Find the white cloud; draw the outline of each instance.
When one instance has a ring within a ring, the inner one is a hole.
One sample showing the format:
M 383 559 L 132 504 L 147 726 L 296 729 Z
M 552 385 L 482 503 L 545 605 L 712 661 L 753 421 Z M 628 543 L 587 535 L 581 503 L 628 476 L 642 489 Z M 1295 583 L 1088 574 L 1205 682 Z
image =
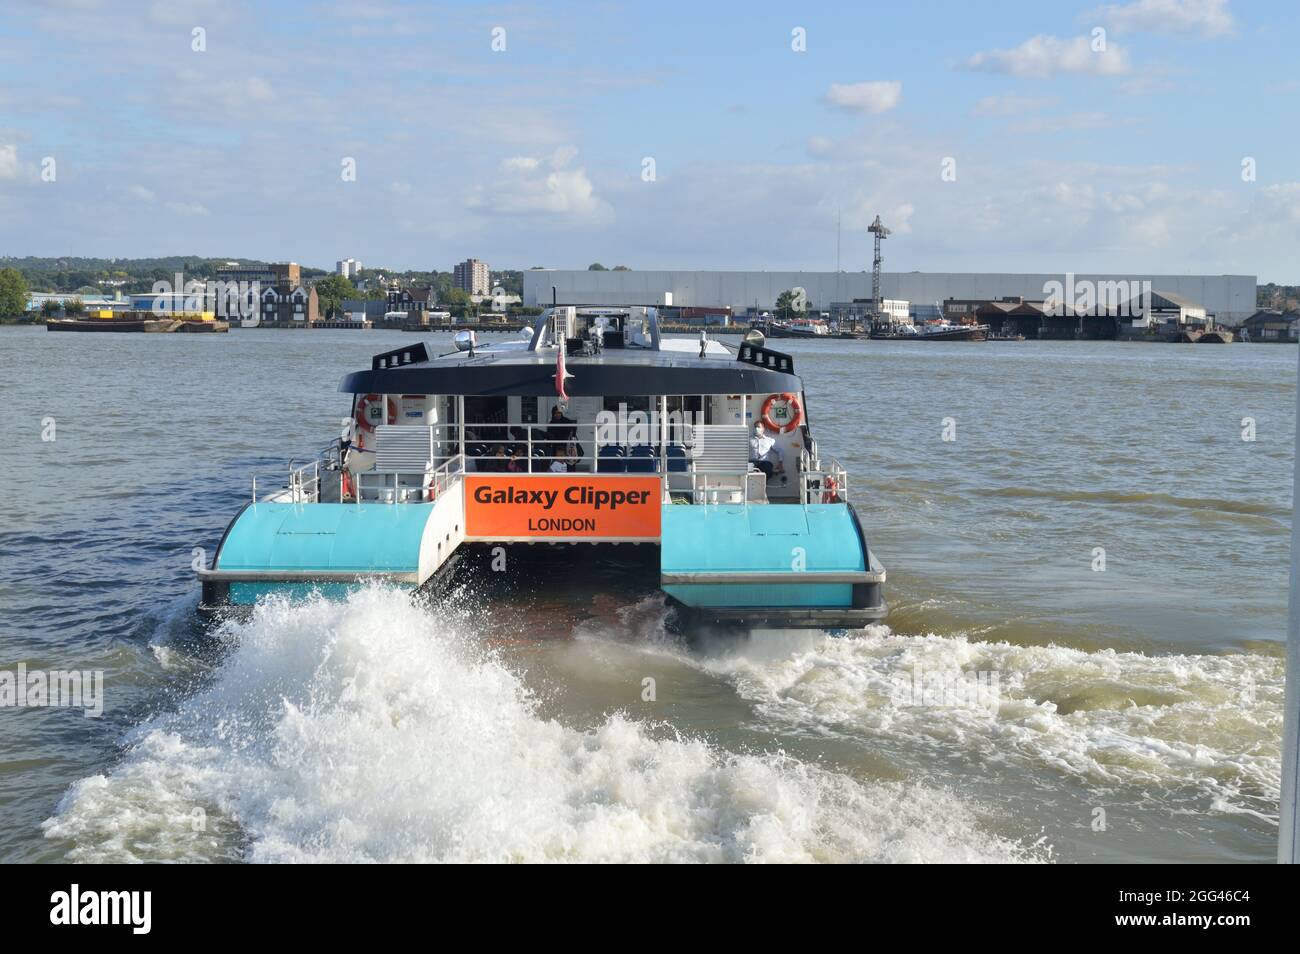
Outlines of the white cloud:
M 1176 91 L 1179 87 L 1174 81 L 1166 77 L 1155 73 L 1147 72 L 1120 83 L 1120 91 L 1127 95 L 1136 96 L 1156 95 Z
M 1057 133 L 1106 129 L 1115 124 L 1106 113 L 1095 112 L 1078 112 L 1057 116 L 1052 115 L 1036 117 L 1009 124 L 1007 128 L 1011 132 L 1031 134 Z
M 879 114 L 895 108 L 901 100 L 901 81 L 871 81 L 852 84 L 832 83 L 825 97 L 825 102 L 849 112 Z
M 206 215 L 210 214 L 208 209 L 200 203 L 194 202 L 180 202 L 170 201 L 164 204 L 169 211 L 182 215 Z
M 130 196 L 141 201 L 148 202 L 152 202 L 156 200 L 156 193 L 149 189 L 140 185 L 133 185 L 127 191 Z
M 828 137 L 819 135 L 810 136 L 807 142 L 807 148 L 809 153 L 814 156 L 823 157 L 831 155 L 834 148 L 834 141 Z
M 577 153 L 575 146 L 560 146 L 548 157 L 518 156 L 505 159 L 499 164 L 497 179 L 491 186 L 476 185 L 466 200 L 468 208 L 494 215 L 541 215 L 554 216 L 560 219 L 597 220 L 606 218 L 610 211 L 608 204 L 596 196 L 594 187 L 584 168 L 569 168 Z
M 1117 32 L 1195 33 L 1207 38 L 1221 36 L 1231 33 L 1234 21 L 1225 0 L 1138 0 L 1132 3 L 1121 5 L 1108 5 L 1100 8 L 1091 14 Z
M 1300 238 L 1300 182 L 1293 181 L 1274 184 L 1260 188 L 1254 194 L 1249 211 L 1227 232 L 1228 238 L 1237 243 L 1276 243 L 1280 241 L 1293 242 Z
M 541 160 L 535 157 L 521 157 L 510 157 L 501 163 L 502 169 L 511 173 L 515 173 L 520 174 L 532 172 L 540 166 Z
M 1038 78 L 1047 78 L 1057 74 L 1119 75 L 1129 72 L 1130 68 L 1126 51 L 1113 42 L 1107 43 L 1102 51 L 1094 50 L 1089 36 L 1064 39 L 1048 35 L 1037 35 L 1013 49 L 978 52 L 967 61 L 967 68 L 974 70 Z
M 17 178 L 19 169 L 16 146 L 11 144 L 5 145 L 0 143 L 0 180 Z
M 254 101 L 263 102 L 271 101 L 274 97 L 271 85 L 265 80 L 256 76 L 250 76 L 243 85 L 243 91 L 247 98 Z
M 269 103 L 275 99 L 273 88 L 267 80 L 257 76 L 250 76 L 243 79 L 222 80 L 211 84 L 211 96 L 228 109 L 237 111 L 259 103 Z M 187 83 L 193 83 L 201 88 L 207 85 L 204 75 L 194 70 L 178 70 L 178 78 Z M 175 95 L 192 96 L 194 91 L 187 91 Z
M 1004 116 L 1017 115 L 1038 110 L 1054 104 L 1057 97 L 1037 97 L 1012 94 L 987 96 L 978 101 L 972 111 L 973 116 Z

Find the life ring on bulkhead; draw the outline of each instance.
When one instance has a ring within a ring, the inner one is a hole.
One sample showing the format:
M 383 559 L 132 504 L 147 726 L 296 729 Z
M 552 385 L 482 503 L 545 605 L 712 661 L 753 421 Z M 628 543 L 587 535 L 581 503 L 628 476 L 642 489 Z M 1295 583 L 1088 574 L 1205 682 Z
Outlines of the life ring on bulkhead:
M 789 392 L 770 395 L 763 404 L 761 410 L 761 421 L 768 430 L 779 433 L 792 431 L 803 422 L 803 414 L 797 396 Z M 787 405 L 789 418 L 785 423 L 778 423 L 771 414 L 772 408 L 777 401 L 781 401 Z
M 373 423 L 369 420 L 372 406 L 380 402 L 381 398 L 379 394 L 367 394 L 357 402 L 354 418 L 356 426 L 357 445 L 359 449 L 364 449 L 363 433 L 373 431 L 378 421 Z M 387 424 L 392 425 L 397 422 L 397 404 L 390 396 L 387 400 Z

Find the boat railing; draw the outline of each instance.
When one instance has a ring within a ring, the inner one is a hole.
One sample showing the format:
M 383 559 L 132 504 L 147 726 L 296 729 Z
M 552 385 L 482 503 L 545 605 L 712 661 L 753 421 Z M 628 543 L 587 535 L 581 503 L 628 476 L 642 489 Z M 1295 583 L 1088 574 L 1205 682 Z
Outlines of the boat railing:
M 264 488 L 269 479 L 284 481 L 276 488 L 281 492 L 275 495 L 275 499 L 289 502 L 314 503 L 319 501 L 320 495 L 321 479 L 320 475 L 321 461 L 317 459 L 298 466 L 296 459 L 290 461 L 287 477 L 284 472 L 266 472 L 254 474 L 251 479 L 251 499 L 254 503 L 258 502 L 258 483 L 260 478 Z
M 321 484 L 320 471 L 321 460 L 318 458 L 294 468 L 294 461 L 290 462 L 287 488 L 291 502 L 315 503 L 319 501 Z
M 624 427 L 591 423 L 508 424 L 467 422 L 464 449 L 466 468 L 470 472 L 539 474 L 582 472 L 597 474 L 666 474 L 685 473 L 690 467 L 689 427 L 674 423 L 664 430 L 639 423 Z
M 354 501 L 359 506 L 364 499 L 390 504 L 434 501 L 465 474 L 464 458 L 457 453 L 423 474 L 398 470 L 361 472 L 356 474 L 357 490 Z
M 299 465 L 296 458 L 289 462 L 287 475 L 283 472 L 269 472 L 255 473 L 251 479 L 251 500 L 255 503 L 259 501 L 258 483 L 261 479 L 264 489 L 268 480 L 283 481 L 277 487 L 278 493 L 274 495 L 275 499 L 290 502 L 318 502 L 320 495 L 320 460 L 315 460 Z
M 849 493 L 847 471 L 835 458 L 828 461 L 814 460 L 800 473 L 800 502 L 804 505 L 822 503 L 832 503 L 847 502 Z
M 735 471 L 692 469 L 682 473 L 668 475 L 668 499 L 677 501 L 688 500 L 693 504 L 724 504 L 747 505 L 758 498 L 766 501 L 765 476 L 760 470 Z
M 460 426 L 452 423 L 419 428 L 426 435 L 417 454 L 401 464 L 353 474 L 353 501 L 412 502 L 432 500 L 467 473 L 564 474 L 578 472 L 605 475 L 649 475 L 664 477 L 667 499 L 689 500 L 694 503 L 747 503 L 766 498 L 765 475 L 748 463 L 740 470 L 732 460 L 712 462 L 708 454 L 700 456 L 698 428 L 674 426 L 669 434 L 610 434 L 595 424 L 466 424 L 464 453 L 460 453 Z M 252 479 L 252 500 L 257 502 L 259 481 L 280 478 L 280 491 L 267 499 L 314 504 L 322 499 L 322 471 L 337 469 L 335 442 L 310 461 L 290 460 L 287 474 L 255 474 Z M 800 504 L 847 501 L 849 492 L 847 471 L 836 459 L 826 461 L 805 456 L 797 479 Z

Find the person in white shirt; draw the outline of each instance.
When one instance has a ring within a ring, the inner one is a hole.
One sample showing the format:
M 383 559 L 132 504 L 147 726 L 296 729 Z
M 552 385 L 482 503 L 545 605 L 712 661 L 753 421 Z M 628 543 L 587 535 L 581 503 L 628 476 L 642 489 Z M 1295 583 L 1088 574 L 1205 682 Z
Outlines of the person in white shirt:
M 755 425 L 753 436 L 750 440 L 750 461 L 769 478 L 783 471 L 783 453 L 761 423 Z

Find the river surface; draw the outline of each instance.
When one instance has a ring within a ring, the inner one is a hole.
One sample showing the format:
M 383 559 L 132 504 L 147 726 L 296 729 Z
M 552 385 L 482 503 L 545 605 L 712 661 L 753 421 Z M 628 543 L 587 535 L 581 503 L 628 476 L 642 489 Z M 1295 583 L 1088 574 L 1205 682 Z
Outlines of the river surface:
M 399 332 L 237 330 L 227 335 L 79 335 L 0 327 L 0 378 L 8 459 L 0 510 L 0 669 L 103 671 L 104 714 L 37 706 L 0 708 L 0 861 L 572 860 L 831 861 L 1272 861 L 1275 852 L 1297 356 L 1295 346 L 1080 343 L 775 342 L 796 357 L 820 449 L 841 459 L 873 549 L 888 569 L 889 619 L 850 636 L 800 632 L 738 638 L 675 636 L 645 571 L 650 548 L 628 548 L 564 574 L 546 566 L 505 589 L 466 585 L 435 605 L 376 587 L 341 602 L 269 603 L 247 618 L 215 625 L 195 617 L 194 548 L 212 553 L 257 473 L 328 443 L 349 406 L 338 379 L 413 337 Z M 953 690 L 933 699 L 907 693 L 920 673 L 953 673 Z

